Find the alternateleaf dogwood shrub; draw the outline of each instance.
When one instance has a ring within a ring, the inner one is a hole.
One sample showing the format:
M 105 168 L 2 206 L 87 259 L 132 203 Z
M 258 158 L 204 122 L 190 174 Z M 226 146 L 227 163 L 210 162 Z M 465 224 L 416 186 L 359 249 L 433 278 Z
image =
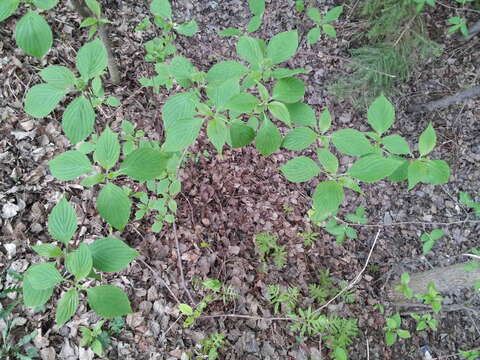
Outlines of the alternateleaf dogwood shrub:
M 312 29 L 310 29 L 307 35 L 307 39 L 309 44 L 315 44 L 319 39 L 323 31 L 323 33 L 332 38 L 336 38 L 336 31 L 334 27 L 329 23 L 335 22 L 339 18 L 343 11 L 343 6 L 337 6 L 328 11 L 323 17 L 318 8 L 308 8 L 307 13 L 308 17 L 316 24 Z
M 122 241 L 116 238 L 101 238 L 89 244 L 81 242 L 76 249 L 71 249 L 72 240 L 77 229 L 77 218 L 74 207 L 63 197 L 52 210 L 48 219 L 48 230 L 53 239 L 57 241 L 59 245 L 52 243 L 44 243 L 31 247 L 35 252 L 46 259 L 53 259 L 54 261 L 31 265 L 26 271 L 23 281 L 23 303 L 29 307 L 37 307 L 45 304 L 52 296 L 55 288 L 60 288 L 63 293 L 57 304 L 55 320 L 58 325 L 62 325 L 71 319 L 77 311 L 81 299 L 84 293 L 91 309 L 104 318 L 112 318 L 128 314 L 132 312 L 127 295 L 119 287 L 108 285 L 100 285 L 93 287 L 89 287 L 83 284 L 87 279 L 101 282 L 101 276 L 99 272 L 118 272 L 127 266 L 139 254 Z M 62 258 L 64 266 L 60 266 Z
M 97 39 L 82 46 L 76 56 L 76 67 L 80 75 L 78 78 L 71 70 L 64 66 L 51 65 L 42 70 L 39 74 L 44 83 L 33 86 L 26 93 L 24 108 L 27 113 L 36 118 L 43 118 L 50 114 L 64 98 L 68 94 L 73 93 L 77 96 L 67 105 L 62 118 L 62 127 L 66 136 L 74 145 L 90 136 L 94 130 L 96 115 L 94 109 L 103 104 L 111 106 L 119 106 L 120 102 L 116 97 L 110 96 L 106 97 L 102 84 L 101 77 L 104 73 L 107 66 L 107 52 L 102 42 Z
M 102 11 L 101 6 L 99 2 L 95 0 L 85 0 L 85 3 L 93 15 L 93 16 L 85 18 L 80 25 L 80 28 L 89 27 L 88 35 L 88 39 L 92 38 L 93 36 L 101 25 L 111 23 L 108 19 L 102 18 Z
M 53 43 L 53 38 L 52 31 L 46 20 L 37 12 L 42 10 L 46 11 L 51 9 L 57 5 L 58 0 L 23 0 L 26 4 L 35 6 L 36 10 L 29 10 L 26 14 L 22 16 L 16 25 L 15 32 L 15 40 L 19 48 L 29 55 L 38 58 L 42 58 L 49 50 Z M 15 13 L 20 4 L 21 0 L 0 0 L 0 23 L 5 20 Z

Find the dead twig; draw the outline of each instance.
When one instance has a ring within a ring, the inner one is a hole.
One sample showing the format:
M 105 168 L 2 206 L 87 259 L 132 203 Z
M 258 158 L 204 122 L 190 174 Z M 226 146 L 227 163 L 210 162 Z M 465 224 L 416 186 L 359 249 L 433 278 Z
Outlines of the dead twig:
M 187 294 L 191 303 L 192 304 L 196 306 L 196 303 L 193 298 L 186 284 L 183 268 L 182 261 L 180 253 L 179 243 L 177 233 L 176 225 L 177 224 L 173 223 L 173 230 L 176 248 L 178 266 L 180 271 L 182 286 Z

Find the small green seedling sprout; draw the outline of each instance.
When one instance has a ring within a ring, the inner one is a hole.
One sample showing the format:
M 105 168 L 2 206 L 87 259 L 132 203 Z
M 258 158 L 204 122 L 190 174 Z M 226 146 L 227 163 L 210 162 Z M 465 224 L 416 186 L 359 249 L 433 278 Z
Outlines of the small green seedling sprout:
M 385 333 L 385 339 L 387 346 L 391 346 L 397 341 L 397 337 L 404 338 L 410 338 L 411 336 L 410 331 L 406 330 L 400 328 L 402 321 L 399 313 L 398 312 L 394 315 L 386 318 L 386 324 L 387 326 L 382 329 Z

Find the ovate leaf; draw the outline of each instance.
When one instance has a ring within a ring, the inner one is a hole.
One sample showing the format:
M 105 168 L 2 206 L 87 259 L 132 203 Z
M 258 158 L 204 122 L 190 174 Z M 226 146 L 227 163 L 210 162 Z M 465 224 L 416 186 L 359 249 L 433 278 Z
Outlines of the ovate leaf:
M 26 272 L 26 275 L 32 287 L 37 290 L 46 290 L 52 288 L 57 284 L 63 281 L 64 279 L 55 267 L 56 263 L 54 261 L 49 263 L 44 263 L 32 265 L 29 268 Z
M 18 7 L 20 0 L 4 0 L 0 1 L 0 22 L 6 19 L 12 15 L 16 10 Z
M 424 156 L 430 153 L 434 148 L 436 144 L 436 134 L 434 129 L 433 128 L 432 123 L 429 123 L 429 124 L 422 134 L 420 135 L 419 142 L 419 151 L 421 156 Z
M 191 21 L 186 22 L 175 28 L 176 32 L 183 35 L 188 36 L 192 36 L 198 32 L 198 26 L 196 21 L 195 20 L 191 20 Z
M 70 320 L 76 312 L 78 308 L 79 304 L 79 293 L 74 289 L 72 289 L 63 294 L 63 295 L 58 302 L 56 311 L 55 320 L 57 325 L 61 326 Z
M 51 65 L 40 71 L 39 75 L 42 79 L 49 84 L 63 90 L 75 85 L 75 76 L 71 70 L 66 67 L 62 66 L 55 65 Z
M 102 75 L 104 71 L 107 66 L 107 53 L 104 45 L 101 40 L 97 39 L 89 43 L 88 43 L 81 47 L 77 54 L 76 63 L 77 68 L 81 75 L 85 79 L 90 79 Z
M 129 154 L 121 165 L 120 170 L 133 179 L 139 181 L 145 181 L 152 180 L 158 177 L 166 168 L 169 157 L 164 153 L 160 151 L 144 147 L 146 148 L 140 148 L 133 151 Z
M 230 126 L 230 134 L 231 146 L 234 148 L 239 148 L 247 145 L 251 143 L 255 137 L 255 131 L 250 127 L 242 123 L 238 122 L 233 122 Z
M 286 105 L 282 103 L 277 101 L 274 101 L 268 104 L 268 108 L 272 116 L 273 116 L 284 123 L 285 124 L 291 127 L 291 123 L 290 114 Z
M 323 134 L 329 130 L 331 126 L 332 122 L 332 117 L 330 112 L 328 108 L 325 108 L 322 112 L 319 119 L 318 123 L 319 129 L 321 132 Z
M 286 105 L 290 115 L 291 122 L 294 124 L 304 126 L 315 127 L 316 123 L 316 118 L 315 111 L 308 105 L 304 103 L 298 102 L 297 103 L 287 104 Z
M 250 63 L 255 65 L 260 64 L 264 57 L 263 50 L 260 44 L 260 40 L 255 38 L 243 36 L 239 38 L 236 48 L 238 55 L 243 59 Z
M 96 115 L 90 102 L 84 95 L 80 95 L 69 104 L 65 110 L 62 120 L 62 126 L 67 138 L 74 144 L 86 139 L 93 132 Z
M 257 31 L 260 27 L 262 23 L 263 14 L 259 14 L 261 15 L 256 15 L 251 18 L 247 26 L 247 32 L 251 33 Z
M 320 173 L 320 169 L 316 163 L 311 159 L 304 156 L 300 156 L 289 161 L 284 165 L 279 168 L 283 174 L 288 180 L 296 183 L 301 182 L 309 181 Z
M 181 119 L 177 121 L 172 125 L 166 129 L 166 140 L 162 147 L 163 150 L 167 152 L 175 152 L 180 151 L 186 148 L 194 143 L 198 136 L 201 128 L 203 124 L 203 119 L 197 118 L 193 118 L 189 119 Z
M 343 188 L 338 182 L 334 181 L 324 181 L 319 183 L 314 193 L 313 198 L 313 205 L 315 209 L 316 213 L 316 217 L 320 219 L 325 219 L 330 216 L 335 215 L 338 211 L 339 206 L 342 204 L 344 197 L 344 193 Z
M 27 275 L 23 277 L 23 284 L 22 288 L 23 296 L 23 301 L 26 307 L 36 307 L 44 305 L 51 297 L 53 293 L 54 287 L 52 287 L 42 290 L 38 290 L 33 287 L 30 280 L 30 277 Z
M 99 286 L 87 289 L 87 297 L 88 303 L 94 312 L 105 318 L 113 318 L 133 313 L 127 296 L 119 287 L 105 285 L 107 286 Z
M 40 9 L 44 10 L 48 10 L 56 6 L 59 0 L 33 0 L 34 5 Z
M 68 254 L 65 262 L 67 270 L 71 274 L 75 276 L 75 280 L 78 281 L 82 280 L 88 276 L 92 270 L 92 266 L 93 262 L 91 253 L 88 245 L 82 242 L 78 249 Z
M 48 163 L 52 174 L 54 177 L 60 180 L 67 180 L 65 181 L 73 180 L 80 176 L 88 173 L 92 171 L 92 166 L 87 156 L 76 150 L 72 150 L 63 153 L 57 156 Z
M 309 128 L 305 127 L 299 127 L 301 128 L 296 128 L 288 132 L 283 141 L 282 145 L 285 149 L 297 151 L 303 150 L 305 149 L 315 142 L 317 138 L 317 134 Z
M 120 146 L 117 134 L 115 133 L 107 126 L 97 141 L 95 151 L 93 155 L 94 160 L 101 165 L 104 169 L 108 171 L 115 165 L 119 158 L 120 152 Z
M 62 255 L 63 254 L 61 249 L 57 246 L 53 244 L 42 244 L 38 245 L 32 246 L 32 249 L 39 255 L 43 257 L 50 258 L 54 258 Z
M 405 139 L 399 135 L 391 135 L 382 138 L 381 141 L 384 146 L 389 152 L 393 154 L 404 155 L 410 154 L 410 149 L 409 145 Z
M 248 3 L 250 11 L 255 15 L 259 15 L 264 13 L 263 12 L 265 11 L 265 0 L 248 0 Z
M 63 197 L 55 206 L 52 210 L 48 218 L 48 230 L 50 234 L 54 239 L 66 244 L 71 240 L 73 236 L 77 229 L 77 222 L 78 220 L 74 209 L 72 205 Z
M 228 109 L 236 112 L 241 114 L 244 113 L 249 113 L 253 111 L 256 105 L 260 103 L 258 99 L 254 96 L 249 93 L 242 93 L 233 97 L 227 102 L 226 107 Z
M 134 258 L 138 256 L 138 253 L 127 245 L 122 241 L 116 238 L 103 238 L 95 241 L 89 245 L 93 260 L 93 265 L 95 269 L 105 272 L 116 272 L 120 271 L 133 261 Z
M 64 89 L 60 89 L 54 85 L 46 83 L 48 84 L 42 84 L 36 85 L 30 88 L 27 92 L 25 99 L 25 111 L 30 115 L 36 118 L 42 118 L 50 114 L 66 94 L 66 92 Z
M 297 50 L 298 46 L 298 34 L 296 30 L 284 32 L 275 35 L 272 37 L 267 46 L 267 57 L 270 58 L 273 64 L 278 64 L 287 60 L 293 56 Z
M 331 153 L 328 149 L 322 148 L 317 150 L 317 155 L 321 164 L 326 171 L 333 174 L 337 173 L 339 166 L 339 162 L 336 156 Z
M 368 182 L 375 182 L 381 180 L 390 175 L 400 166 L 402 165 L 402 161 L 391 158 L 386 158 L 380 155 L 376 154 L 370 154 L 363 157 L 356 161 L 351 167 L 348 172 L 348 174 L 357 179 L 361 181 Z
M 150 5 L 150 10 L 153 15 L 156 16 L 160 17 L 164 19 L 171 19 L 172 17 L 172 11 L 171 6 L 169 0 L 153 0 Z
M 115 229 L 122 231 L 126 225 L 130 216 L 132 203 L 130 199 L 122 189 L 114 184 L 108 183 L 102 189 L 97 197 L 96 206 L 102 218 L 110 224 Z
M 305 91 L 305 84 L 299 79 L 291 77 L 278 80 L 274 87 L 273 92 L 273 98 L 282 102 L 287 103 L 295 103 L 299 101 L 304 97 Z
M 30 11 L 22 17 L 17 23 L 15 31 L 15 39 L 18 46 L 27 54 L 38 58 L 42 58 L 46 54 L 53 44 L 53 36 L 50 27 L 43 17 L 34 11 Z
M 373 147 L 363 133 L 357 130 L 353 129 L 344 129 L 334 132 L 332 135 L 332 140 L 337 150 L 345 154 L 355 156 L 361 156 L 370 153 L 374 151 Z
M 211 67 L 207 74 L 207 81 L 209 84 L 214 83 L 220 83 L 233 78 L 239 78 L 246 74 L 249 70 L 244 65 L 238 62 L 234 61 L 224 61 L 218 63 Z
M 393 106 L 387 98 L 383 94 L 374 100 L 368 109 L 368 122 L 373 129 L 380 135 L 386 132 L 393 124 L 395 116 L 395 111 Z
M 282 141 L 282 137 L 280 132 L 276 126 L 266 117 L 265 117 L 262 125 L 256 136 L 256 148 L 262 155 L 267 156 L 272 154 L 280 148 Z
M 166 131 L 177 122 L 177 120 L 185 119 L 189 119 L 193 118 L 196 114 L 195 108 L 197 100 L 194 94 L 190 92 L 186 92 L 177 94 L 170 97 L 165 103 L 162 109 L 162 118 Z
M 232 78 L 222 82 L 216 82 L 212 84 L 207 86 L 207 94 L 209 98 L 212 102 L 215 107 L 218 111 L 224 111 L 225 107 L 232 98 L 240 93 L 240 87 L 238 78 Z
M 310 45 L 312 45 L 318 42 L 319 39 L 321 34 L 321 29 L 317 26 L 316 26 L 309 30 L 309 31 L 307 34 L 307 40 Z
M 213 119 L 208 122 L 207 131 L 207 136 L 214 146 L 219 154 L 222 154 L 224 144 L 225 144 L 228 134 L 228 130 L 224 122 L 224 121 L 217 119 Z

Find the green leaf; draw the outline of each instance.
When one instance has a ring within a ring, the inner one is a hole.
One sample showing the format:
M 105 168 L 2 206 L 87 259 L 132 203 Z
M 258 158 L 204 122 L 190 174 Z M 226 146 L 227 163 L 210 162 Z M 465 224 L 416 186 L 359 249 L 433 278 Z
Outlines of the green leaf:
M 322 20 L 322 22 L 331 22 L 337 20 L 340 16 L 343 11 L 343 6 L 337 6 L 328 11 L 325 15 Z
M 248 0 L 248 3 L 250 11 L 255 15 L 260 15 L 264 13 L 265 9 L 265 0 Z
M 76 66 L 81 75 L 85 79 L 91 79 L 97 76 L 102 75 L 104 71 L 107 66 L 107 53 L 104 45 L 101 40 L 97 39 L 89 43 L 88 43 L 81 47 L 77 54 L 76 61 Z
M 417 183 L 422 182 L 428 182 L 429 175 L 429 171 L 427 163 L 425 161 L 417 160 L 413 161 L 409 164 L 408 171 L 408 190 L 412 189 Z
M 191 20 L 191 21 L 186 22 L 175 28 L 176 32 L 185 36 L 192 36 L 198 32 L 198 26 L 196 21 L 195 20 Z
M 241 30 L 234 28 L 226 28 L 226 29 L 219 31 L 219 35 L 225 37 L 227 37 L 239 35 L 243 32 Z
M 98 17 L 101 17 L 101 8 L 99 2 L 96 0 L 85 0 L 85 3 L 87 6 L 92 12 L 94 14 Z
M 299 74 L 309 73 L 310 71 L 306 69 L 302 68 L 294 69 L 276 68 L 272 73 L 272 77 L 276 79 L 280 79 L 293 76 Z
M 337 131 L 332 134 L 332 140 L 337 150 L 345 154 L 355 156 L 362 156 L 371 153 L 375 151 L 374 147 L 371 145 L 369 141 L 363 133 L 357 130 L 353 129 L 344 129 Z
M 429 123 L 429 124 L 422 134 L 420 135 L 419 142 L 419 151 L 421 156 L 424 156 L 430 153 L 434 148 L 436 144 L 436 134 L 434 129 L 433 128 L 432 123 Z
M 348 174 L 357 179 L 361 181 L 368 182 L 375 182 L 381 180 L 390 175 L 400 166 L 402 165 L 402 161 L 391 158 L 386 158 L 380 155 L 376 154 L 370 154 L 363 157 L 356 161 L 351 167 L 348 172 Z
M 336 30 L 335 29 L 332 25 L 328 24 L 323 24 L 322 27 L 323 32 L 328 36 L 332 38 L 336 38 L 337 36 Z
M 344 193 L 343 188 L 338 182 L 329 180 L 330 181 L 324 181 L 318 184 L 316 188 L 312 198 L 314 207 L 318 218 L 323 220 L 330 216 L 335 215 L 338 211 L 339 206 L 342 204 L 344 197 Z
M 140 148 L 133 151 L 128 155 L 120 167 L 120 171 L 126 174 L 133 179 L 139 181 L 143 181 L 152 180 L 161 175 L 166 168 L 169 157 L 164 153 L 160 151 L 144 147 L 146 148 Z
M 333 352 L 334 358 L 336 360 L 347 360 L 348 358 L 346 350 L 340 347 L 335 347 Z
M 228 134 L 228 129 L 226 126 L 224 121 L 217 119 L 213 119 L 208 122 L 207 129 L 207 136 L 214 146 L 219 154 L 222 154 L 224 144 L 225 144 Z
M 238 79 L 246 74 L 249 70 L 244 65 L 238 62 L 234 61 L 224 61 L 218 63 L 211 67 L 207 74 L 207 81 L 209 84 L 214 83 L 221 83 L 230 79 Z
M 27 113 L 32 116 L 36 118 L 42 118 L 50 114 L 66 94 L 67 93 L 64 89 L 60 89 L 52 84 L 42 84 L 36 85 L 30 88 L 27 92 L 25 99 L 24 108 Z
M 74 144 L 86 139 L 93 132 L 96 115 L 94 110 L 89 100 L 84 95 L 80 95 L 69 104 L 65 110 L 62 120 L 62 127 L 67 138 Z
M 289 161 L 284 165 L 280 167 L 280 169 L 284 176 L 290 181 L 295 183 L 308 181 L 314 178 L 320 173 L 320 169 L 315 161 L 309 158 L 304 156 L 300 156 L 293 159 Z
M 309 31 L 307 34 L 307 40 L 310 45 L 312 45 L 318 42 L 319 38 L 320 38 L 321 32 L 320 28 L 317 26 L 316 26 L 309 30 Z
M 48 263 L 43 263 L 31 265 L 26 272 L 26 275 L 33 289 L 38 290 L 46 290 L 52 288 L 56 285 L 64 280 L 64 279 L 55 267 L 56 263 L 54 262 L 50 262 Z
M 248 113 L 253 112 L 254 108 L 261 102 L 257 98 L 249 93 L 240 93 L 229 100 L 226 105 L 226 108 L 241 114 L 244 113 Z
M 271 59 L 272 63 L 275 65 L 283 62 L 288 60 L 294 55 L 297 50 L 298 46 L 298 34 L 296 30 L 292 30 L 277 34 L 271 38 L 267 46 L 266 53 L 267 57 Z
M 97 197 L 96 206 L 102 218 L 108 222 L 115 229 L 122 231 L 126 225 L 130 216 L 132 203 L 130 199 L 122 189 L 114 184 L 108 183 L 102 189 Z
M 172 11 L 171 6 L 169 0 L 153 0 L 150 5 L 150 10 L 153 15 L 156 16 L 160 17 L 164 19 L 171 19 L 172 17 Z
M 86 187 L 90 187 L 98 184 L 104 181 L 106 177 L 105 174 L 103 174 L 99 173 L 88 177 L 83 180 L 80 184 L 82 186 Z
M 183 150 L 194 143 L 198 136 L 201 128 L 203 124 L 203 119 L 195 118 L 190 119 L 183 119 L 179 120 L 173 125 L 166 129 L 166 140 L 162 147 L 163 150 L 167 152 L 175 152 Z
M 51 65 L 40 71 L 39 75 L 44 81 L 53 86 L 63 90 L 75 85 L 75 76 L 71 70 L 63 66 Z
M 54 239 L 66 244 L 71 240 L 77 229 L 77 224 L 78 220 L 74 209 L 72 205 L 63 197 L 55 206 L 52 210 L 48 218 L 48 230 L 50 234 Z
M 408 168 L 408 178 L 409 190 L 413 188 L 417 184 L 420 182 L 426 183 L 430 183 L 434 185 L 439 185 L 447 182 L 450 176 L 450 169 L 448 165 L 445 161 L 441 160 L 416 160 L 411 162 Z
M 250 127 L 246 125 L 242 122 L 233 122 L 230 126 L 230 132 L 231 146 L 234 148 L 239 148 L 247 145 L 251 143 L 255 137 L 255 131 Z
M 70 320 L 76 312 L 78 308 L 79 304 L 79 293 L 74 289 L 72 289 L 63 294 L 63 295 L 58 302 L 55 317 L 55 321 L 58 326 L 61 326 Z
M 243 36 L 244 37 L 240 37 L 237 43 L 236 48 L 239 57 L 254 65 L 257 65 L 261 63 L 264 57 L 264 53 L 262 48 L 260 44 L 260 40 L 255 38 Z
M 402 155 L 406 155 L 411 153 L 409 145 L 405 139 L 402 136 L 398 135 L 389 135 L 391 136 L 382 137 L 381 142 L 384 146 L 390 153 Z
M 393 124 L 395 117 L 395 110 L 393 106 L 387 98 L 383 94 L 374 100 L 368 109 L 368 122 L 373 129 L 380 135 L 386 132 Z
M 87 289 L 87 297 L 88 303 L 94 312 L 105 318 L 113 318 L 133 313 L 127 296 L 120 288 L 113 286 L 106 285 Z
M 303 82 L 299 79 L 293 77 L 289 77 L 278 80 L 273 89 L 273 98 L 277 100 L 281 101 L 285 103 L 295 103 L 299 101 L 304 97 L 305 91 L 305 86 Z
M 57 5 L 57 4 L 59 0 L 33 0 L 33 4 L 40 9 L 45 10 L 49 10 Z
M 182 304 L 184 303 L 180 304 L 179 305 L 179 311 L 184 315 L 190 316 L 193 315 L 193 309 L 187 304 Z
M 170 69 L 170 73 L 175 79 L 179 84 L 189 86 L 191 78 L 195 71 L 195 68 L 190 61 L 190 60 L 183 56 L 176 56 L 171 60 Z
M 193 118 L 196 114 L 195 108 L 197 101 L 195 95 L 190 92 L 185 92 L 183 93 L 177 94 L 170 97 L 165 103 L 162 109 L 162 118 L 166 131 L 168 131 L 170 127 L 176 124 L 180 120 L 185 119 L 189 119 Z
M 289 126 L 291 126 L 291 123 L 290 114 L 286 105 L 282 103 L 277 101 L 274 101 L 268 104 L 268 108 L 272 116 L 273 116 L 284 123 Z
M 408 330 L 399 329 L 398 328 L 397 333 L 399 337 L 404 339 L 408 338 L 412 337 L 411 336 Z
M 85 279 L 90 273 L 92 269 L 92 263 L 93 265 L 92 256 L 90 250 L 87 244 L 82 243 L 78 249 L 68 254 L 66 258 L 65 264 L 67 269 L 69 273 L 75 276 L 75 280 L 78 281 Z
M 209 98 L 212 102 L 215 107 L 218 111 L 224 111 L 230 100 L 234 97 L 240 93 L 240 87 L 238 78 L 232 78 L 221 83 L 216 83 L 207 86 L 207 94 Z
M 96 143 L 96 147 L 95 151 L 93 155 L 94 161 L 101 165 L 104 169 L 108 171 L 115 165 L 119 158 L 120 154 L 120 145 L 118 140 L 118 136 L 107 126 L 107 127 L 98 139 Z
M 316 8 L 308 8 L 306 11 L 307 16 L 313 21 L 317 23 L 320 23 L 322 18 L 320 13 L 318 9 Z
M 265 116 L 262 125 L 257 134 L 256 139 L 256 148 L 262 155 L 267 156 L 272 154 L 280 148 L 282 141 L 282 137 L 280 132 L 276 126 Z
M 32 246 L 32 249 L 39 255 L 43 257 L 50 258 L 54 258 L 62 255 L 62 250 L 57 246 L 53 244 L 42 244 L 38 245 Z
M 93 17 L 87 17 L 81 22 L 80 27 L 81 28 L 88 27 L 94 25 L 96 25 L 98 23 L 98 19 Z
M 54 287 L 51 287 L 44 290 L 40 290 L 34 289 L 31 283 L 30 279 L 31 278 L 27 275 L 23 277 L 23 287 L 22 285 L 23 301 L 26 307 L 36 307 L 44 305 L 51 297 L 53 293 Z
M 317 149 L 317 155 L 320 163 L 328 173 L 336 174 L 338 170 L 339 166 L 339 162 L 336 156 L 331 153 L 328 149 L 322 148 L 321 149 Z
M 397 334 L 389 331 L 390 332 L 386 332 L 385 335 L 386 345 L 389 346 L 393 345 L 396 341 L 397 337 Z
M 116 238 L 103 238 L 95 241 L 89 245 L 90 251 L 92 255 L 94 268 L 100 271 L 107 272 L 117 272 L 122 270 L 129 264 L 139 255 L 138 252 L 131 248 L 122 241 Z
M 34 11 L 30 11 L 17 22 L 15 32 L 15 39 L 18 46 L 27 54 L 40 59 L 46 54 L 53 44 L 53 35 L 50 27 L 43 17 Z
M 291 122 L 294 124 L 304 126 L 315 127 L 316 123 L 316 117 L 315 112 L 309 105 L 299 102 L 291 104 L 286 104 L 288 110 L 290 114 Z
M 247 26 L 247 32 L 252 33 L 258 30 L 260 27 L 262 23 L 263 14 L 259 14 L 261 15 L 256 15 L 251 18 Z
M 288 132 L 283 141 L 282 145 L 285 149 L 297 151 L 303 150 L 305 149 L 315 142 L 317 138 L 317 134 L 309 128 L 305 127 L 299 127 L 301 128 L 296 128 Z
M 331 114 L 328 108 L 325 108 L 322 112 L 318 121 L 319 129 L 321 132 L 323 134 L 329 130 L 331 126 L 332 120 Z
M 0 1 L 0 22 L 6 19 L 12 15 L 16 10 L 18 7 L 20 0 L 2 0 L 4 1 Z
M 63 153 L 57 156 L 48 163 L 51 172 L 54 177 L 58 179 L 67 181 L 76 179 L 80 176 L 88 173 L 92 171 L 92 166 L 87 156 L 76 150 L 71 150 Z

